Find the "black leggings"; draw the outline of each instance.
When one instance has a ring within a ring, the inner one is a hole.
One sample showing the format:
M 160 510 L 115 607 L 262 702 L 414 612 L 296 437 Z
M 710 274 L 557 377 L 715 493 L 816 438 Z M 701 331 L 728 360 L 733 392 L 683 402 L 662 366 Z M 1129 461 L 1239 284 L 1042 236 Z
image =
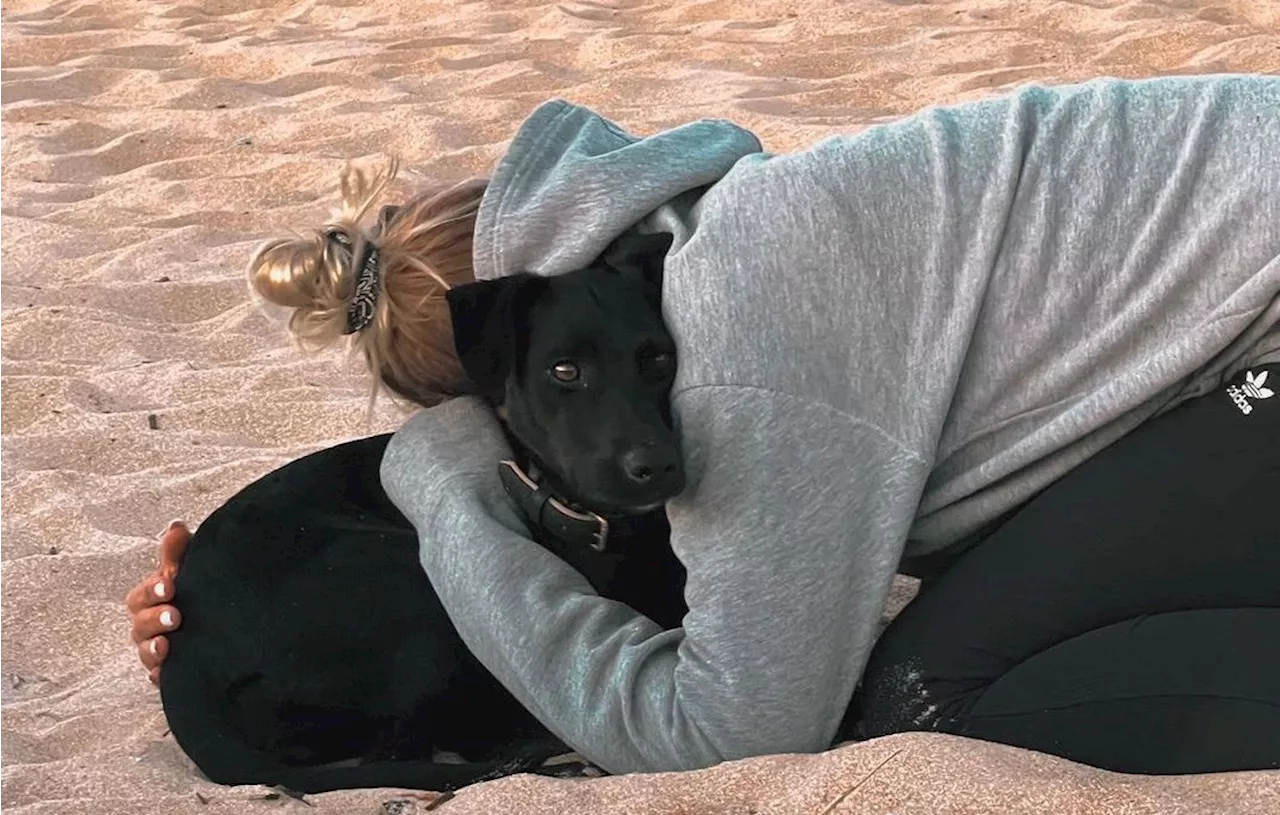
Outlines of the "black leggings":
M 878 642 L 840 735 L 864 738 L 905 731 L 932 730 L 1020 746 L 1120 772 L 1169 774 L 1280 767 L 1280 366 L 1272 366 L 1268 383 L 1256 386 L 1262 367 L 1234 380 L 1231 387 L 1190 401 L 1145 424 L 1050 486 L 923 590 L 888 628 Z

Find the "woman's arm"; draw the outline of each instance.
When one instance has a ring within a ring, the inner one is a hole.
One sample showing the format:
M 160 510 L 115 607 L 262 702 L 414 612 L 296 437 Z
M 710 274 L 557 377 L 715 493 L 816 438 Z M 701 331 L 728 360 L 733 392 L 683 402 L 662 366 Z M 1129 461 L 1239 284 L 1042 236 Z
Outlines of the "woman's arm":
M 704 387 L 683 392 L 676 403 L 685 439 L 697 440 L 688 451 L 690 489 L 670 506 L 673 547 L 688 570 L 687 600 L 690 608 L 684 629 L 664 632 L 628 607 L 596 596 L 583 577 L 527 537 L 497 480 L 497 461 L 508 453 L 492 413 L 475 400 L 458 400 L 415 416 L 392 440 L 382 466 L 385 490 L 420 531 L 422 563 L 464 640 L 485 665 L 552 730 L 594 761 L 614 772 L 689 769 L 749 755 L 826 749 L 846 707 L 867 656 L 927 467 L 881 432 L 826 406 L 754 388 Z

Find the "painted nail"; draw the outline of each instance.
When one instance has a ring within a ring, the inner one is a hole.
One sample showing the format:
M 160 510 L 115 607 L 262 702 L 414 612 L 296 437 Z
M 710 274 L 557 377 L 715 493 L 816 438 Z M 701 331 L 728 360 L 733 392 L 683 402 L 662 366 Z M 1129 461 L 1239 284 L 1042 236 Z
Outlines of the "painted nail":
M 165 584 L 162 582 L 157 582 L 154 587 L 154 592 L 157 597 L 165 597 Z
M 180 519 L 175 519 L 170 521 L 162 531 L 156 537 L 157 539 L 161 539 L 171 530 L 176 526 L 184 522 Z
M 158 655 L 158 643 L 154 638 L 149 643 L 149 650 L 152 655 Z
M 160 616 L 160 621 L 163 626 L 170 627 L 173 625 L 173 620 L 172 613 L 165 609 Z

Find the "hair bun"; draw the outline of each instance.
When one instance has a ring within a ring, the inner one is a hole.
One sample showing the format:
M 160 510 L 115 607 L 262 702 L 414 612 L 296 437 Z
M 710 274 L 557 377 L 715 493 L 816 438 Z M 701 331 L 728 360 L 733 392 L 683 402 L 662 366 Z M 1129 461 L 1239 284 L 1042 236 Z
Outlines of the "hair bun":
M 289 329 L 301 346 L 318 350 L 339 341 L 354 326 L 351 346 L 362 351 L 372 371 L 392 392 L 426 406 L 460 391 L 464 378 L 453 347 L 452 330 L 444 295 L 450 287 L 474 280 L 471 258 L 476 214 L 487 183 L 479 178 L 426 190 L 400 205 L 382 205 L 372 217 L 398 166 L 394 162 L 376 173 L 348 165 L 340 179 L 342 204 L 326 225 L 303 236 L 267 241 L 255 254 L 249 266 L 250 288 L 265 301 L 291 309 Z M 374 260 L 373 272 L 362 275 L 355 266 L 368 257 Z

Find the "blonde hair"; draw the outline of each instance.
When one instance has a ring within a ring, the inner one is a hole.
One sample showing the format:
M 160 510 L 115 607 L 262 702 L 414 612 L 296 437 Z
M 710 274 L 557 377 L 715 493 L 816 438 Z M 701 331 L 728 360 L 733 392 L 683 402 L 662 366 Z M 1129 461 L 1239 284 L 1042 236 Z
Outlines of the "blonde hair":
M 340 176 L 341 205 L 323 227 L 305 235 L 267 241 L 255 254 L 247 270 L 252 291 L 269 302 L 292 309 L 288 327 L 299 345 L 311 350 L 325 349 L 343 338 L 357 277 L 353 264 L 372 245 L 378 250 L 379 290 L 370 324 L 349 336 L 352 349 L 362 352 L 376 380 L 371 400 L 376 395 L 379 383 L 393 394 L 428 408 L 465 390 L 465 380 L 454 350 L 451 323 L 444 294 L 450 288 L 473 281 L 472 250 L 476 216 L 487 182 L 481 178 L 426 189 L 396 208 L 387 207 L 382 218 L 372 214 L 397 173 L 398 162 L 394 161 L 376 173 L 349 164 Z

